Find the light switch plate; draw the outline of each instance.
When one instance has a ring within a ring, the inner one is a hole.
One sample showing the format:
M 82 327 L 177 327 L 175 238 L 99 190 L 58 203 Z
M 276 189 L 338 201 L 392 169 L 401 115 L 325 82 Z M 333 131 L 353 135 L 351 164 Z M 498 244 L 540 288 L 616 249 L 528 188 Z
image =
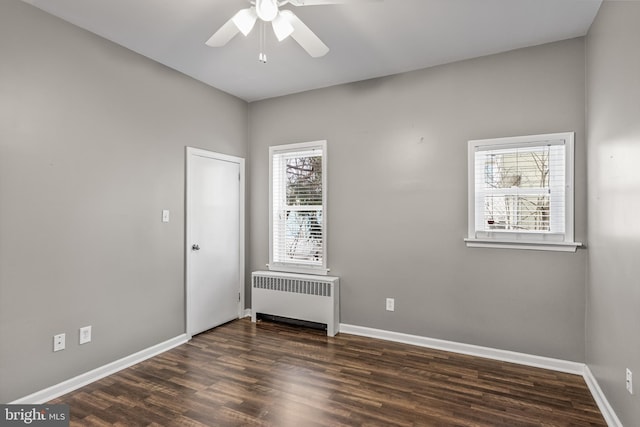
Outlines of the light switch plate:
M 162 213 L 162 222 L 168 223 L 169 222 L 170 214 L 169 210 L 163 210 Z

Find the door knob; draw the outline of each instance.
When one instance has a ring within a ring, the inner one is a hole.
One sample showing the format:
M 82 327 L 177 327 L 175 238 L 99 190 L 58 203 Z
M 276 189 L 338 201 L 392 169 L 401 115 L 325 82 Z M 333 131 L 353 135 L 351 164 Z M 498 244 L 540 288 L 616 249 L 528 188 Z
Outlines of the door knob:
M 196 251 L 199 250 L 200 250 L 200 248 L 198 244 L 193 244 L 192 246 L 192 250 Z

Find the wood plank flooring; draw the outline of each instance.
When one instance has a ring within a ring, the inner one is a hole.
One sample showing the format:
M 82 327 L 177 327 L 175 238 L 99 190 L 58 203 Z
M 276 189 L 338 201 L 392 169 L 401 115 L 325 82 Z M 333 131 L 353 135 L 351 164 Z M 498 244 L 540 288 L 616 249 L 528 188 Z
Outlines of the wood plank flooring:
M 322 331 L 267 322 L 252 323 L 247 319 L 235 321 L 199 335 L 188 343 L 61 397 L 50 403 L 69 403 L 72 426 L 271 426 L 276 427 L 339 426 L 607 426 L 581 376 L 562 373 L 345 334 L 330 338 Z

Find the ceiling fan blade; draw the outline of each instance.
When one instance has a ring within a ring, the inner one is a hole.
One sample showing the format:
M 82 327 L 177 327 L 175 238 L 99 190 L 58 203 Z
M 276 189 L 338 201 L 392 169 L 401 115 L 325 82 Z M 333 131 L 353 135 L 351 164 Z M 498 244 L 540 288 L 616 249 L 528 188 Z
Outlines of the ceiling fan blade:
M 291 36 L 297 43 L 313 57 L 321 57 L 328 53 L 329 49 L 294 13 L 288 10 L 281 10 L 280 14 L 290 23 L 294 30 Z
M 252 29 L 255 24 L 257 17 L 254 7 L 251 8 L 243 9 L 239 11 L 212 35 L 205 44 L 211 47 L 220 47 L 226 45 L 238 32 L 242 32 L 246 36 Z
M 239 31 L 238 27 L 234 23 L 232 19 L 230 19 L 221 27 L 206 41 L 205 45 L 212 47 L 220 47 L 226 45 Z

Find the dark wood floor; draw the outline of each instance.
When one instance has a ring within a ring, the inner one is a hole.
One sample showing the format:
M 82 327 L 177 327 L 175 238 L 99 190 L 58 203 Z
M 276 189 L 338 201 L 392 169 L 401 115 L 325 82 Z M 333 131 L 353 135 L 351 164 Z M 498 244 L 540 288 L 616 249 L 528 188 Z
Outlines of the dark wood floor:
M 243 318 L 194 337 L 192 341 L 57 399 L 53 402 L 70 404 L 71 426 L 272 426 L 276 427 L 343 426 L 606 426 L 582 378 L 578 376 L 344 334 L 329 339 L 322 331 L 265 322 L 254 324 Z

